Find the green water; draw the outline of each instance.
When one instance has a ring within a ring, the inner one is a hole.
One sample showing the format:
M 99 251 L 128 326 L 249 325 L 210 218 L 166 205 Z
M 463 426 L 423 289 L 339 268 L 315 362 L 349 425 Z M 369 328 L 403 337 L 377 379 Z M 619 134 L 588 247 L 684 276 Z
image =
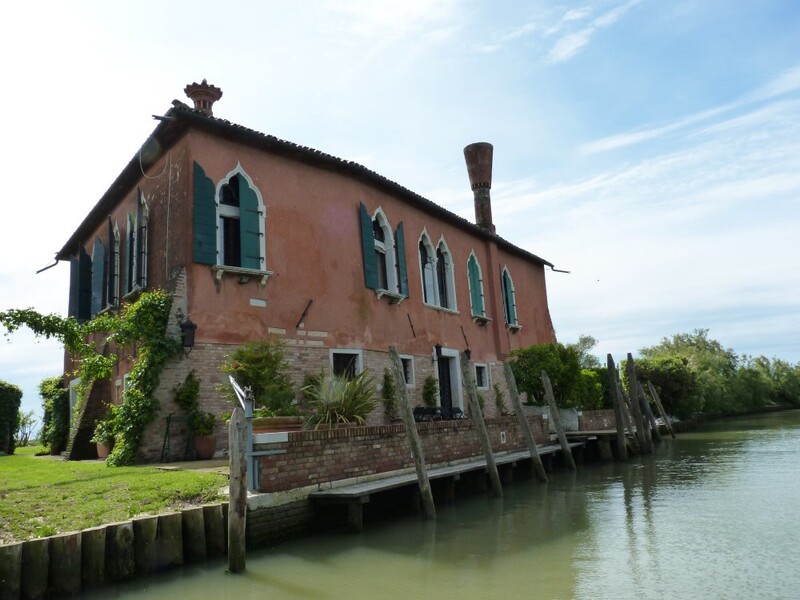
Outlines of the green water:
M 97 597 L 221 599 L 455 598 L 593 598 L 614 599 L 637 598 L 800 598 L 800 475 L 800 410 L 720 422 L 695 433 L 681 434 L 677 441 L 665 441 L 653 457 L 633 460 L 626 465 L 583 465 L 578 474 L 554 473 L 547 485 L 526 481 L 507 487 L 502 501 L 475 495 L 439 509 L 438 521 L 428 524 L 415 517 L 369 524 L 363 533 L 317 536 L 250 554 L 246 575 L 225 575 L 223 562 L 212 563 L 102 591 Z

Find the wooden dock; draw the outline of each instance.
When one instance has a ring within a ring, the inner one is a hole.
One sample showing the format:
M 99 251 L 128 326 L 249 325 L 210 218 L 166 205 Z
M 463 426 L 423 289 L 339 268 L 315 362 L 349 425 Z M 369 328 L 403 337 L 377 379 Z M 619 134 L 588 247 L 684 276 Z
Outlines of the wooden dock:
M 321 489 L 310 494 L 309 499 L 318 504 L 346 504 L 348 508 L 348 524 L 350 528 L 359 531 L 363 528 L 363 505 L 369 502 L 371 495 L 403 487 L 417 485 L 417 476 L 415 472 L 401 474 L 337 487 Z M 428 480 L 446 479 L 453 485 L 464 473 L 487 469 L 487 463 L 485 457 L 478 457 L 474 459 L 450 465 L 427 469 Z M 529 450 L 511 452 L 498 453 L 493 456 L 497 465 L 513 465 L 520 461 L 531 459 Z M 539 456 L 552 455 L 562 451 L 560 444 L 546 444 L 538 446 Z M 586 440 L 569 442 L 570 450 L 585 447 Z

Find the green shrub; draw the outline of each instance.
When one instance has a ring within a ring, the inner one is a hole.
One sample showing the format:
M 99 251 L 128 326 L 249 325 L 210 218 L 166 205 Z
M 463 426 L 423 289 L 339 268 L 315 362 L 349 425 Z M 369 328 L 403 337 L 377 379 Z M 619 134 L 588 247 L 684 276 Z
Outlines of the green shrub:
M 285 344 L 278 339 L 259 342 L 252 342 L 239 347 L 230 355 L 220 367 L 221 371 L 232 376 L 242 388 L 249 387 L 253 394 L 255 409 L 265 409 L 260 412 L 269 414 L 263 416 L 291 416 L 300 414 L 294 402 L 294 389 L 288 372 L 289 366 L 285 358 Z M 229 383 L 225 383 L 220 388 L 232 403 L 238 404 L 235 394 Z
M 493 384 L 494 397 L 495 405 L 498 416 L 504 416 L 508 414 L 507 408 L 505 403 L 505 399 L 503 391 L 497 383 Z
M 38 387 L 40 396 L 43 400 L 43 422 L 40 442 L 47 448 L 49 453 L 58 454 L 66 447 L 69 435 L 69 391 L 64 385 L 62 376 L 43 378 Z
M 190 425 L 194 436 L 199 437 L 206 436 L 212 434 L 214 429 L 215 416 L 212 412 L 198 411 L 193 412 L 190 418 Z
M 17 431 L 19 422 L 19 411 L 22 395 L 21 389 L 15 385 L 0 380 L 0 452 L 10 455 L 14 453 L 15 445 L 14 437 Z
M 438 405 L 439 389 L 439 383 L 435 376 L 431 374 L 424 380 L 422 392 L 423 405 L 428 408 L 434 408 Z
M 388 369 L 384 371 L 383 384 L 381 394 L 384 406 L 384 410 L 385 418 L 390 421 L 394 420 L 398 418 L 397 409 L 397 388 L 393 374 Z
M 303 389 L 304 393 L 309 400 L 306 424 L 311 427 L 349 423 L 364 424 L 367 416 L 371 413 L 375 406 L 373 381 L 366 370 L 349 379 L 344 377 L 324 374 L 320 376 L 318 385 L 314 385 Z
M 519 392 L 526 392 L 529 404 L 547 404 L 541 377 L 542 370 L 546 371 L 552 385 L 556 404 L 565 408 L 577 406 L 576 389 L 579 384 L 581 369 L 577 349 L 555 342 L 544 344 L 539 344 L 512 352 L 514 359 L 511 364 Z

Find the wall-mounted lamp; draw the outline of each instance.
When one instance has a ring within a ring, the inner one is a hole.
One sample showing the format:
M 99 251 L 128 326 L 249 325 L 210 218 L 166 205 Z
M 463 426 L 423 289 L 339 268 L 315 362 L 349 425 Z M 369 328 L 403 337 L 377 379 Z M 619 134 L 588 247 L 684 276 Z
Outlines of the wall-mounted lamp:
M 443 348 L 441 344 L 437 344 L 434 346 L 436 359 L 441 358 L 442 354 L 442 348 Z
M 195 333 L 198 326 L 188 318 L 179 324 L 179 327 L 181 331 L 182 345 L 184 349 L 191 351 L 195 343 Z
M 468 361 L 471 360 L 471 351 L 468 347 L 467 349 L 465 349 L 464 353 Z

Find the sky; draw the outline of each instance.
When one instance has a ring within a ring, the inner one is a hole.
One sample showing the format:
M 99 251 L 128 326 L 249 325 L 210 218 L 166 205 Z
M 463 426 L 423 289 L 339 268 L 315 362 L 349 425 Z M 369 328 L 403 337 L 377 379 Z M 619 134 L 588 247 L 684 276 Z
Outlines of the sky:
M 674 334 L 707 327 L 710 336 L 738 353 L 800 362 L 800 5 L 796 0 L 594 0 L 560 3 L 542 0 L 356 0 L 277 2 L 138 1 L 114 2 L 71 1 L 4 4 L 0 21 L 0 174 L 5 182 L 0 223 L 0 309 L 33 307 L 42 312 L 66 314 L 69 267 L 65 262 L 40 274 L 156 126 L 152 116 L 165 113 L 187 84 L 205 78 L 225 93 L 214 108 L 215 116 L 359 163 L 470 220 L 475 220 L 462 147 L 479 140 L 494 144 L 493 212 L 498 234 L 569 272 L 547 274 L 550 311 L 559 341 L 570 342 L 587 333 L 599 340 L 594 353 L 619 359 Z M 62 372 L 61 347 L 21 331 L 0 342 L 0 378 L 23 388 L 23 410 L 40 410 L 37 382 Z

